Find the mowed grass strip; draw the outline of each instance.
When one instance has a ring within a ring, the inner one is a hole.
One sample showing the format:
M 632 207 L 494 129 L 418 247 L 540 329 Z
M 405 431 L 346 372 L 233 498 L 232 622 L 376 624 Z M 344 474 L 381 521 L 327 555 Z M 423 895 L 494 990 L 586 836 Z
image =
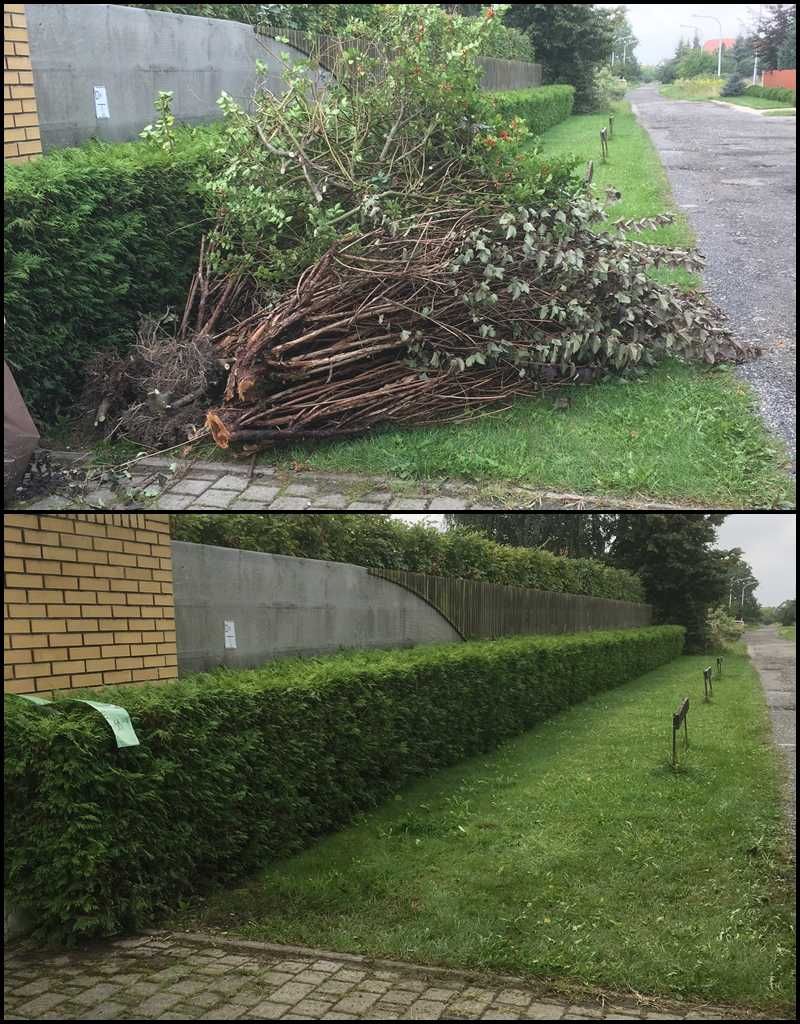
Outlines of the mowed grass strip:
M 589 387 L 562 387 L 531 400 L 517 401 L 511 408 L 461 424 L 376 432 L 353 440 L 315 446 L 305 445 L 266 453 L 265 460 L 325 471 L 378 474 L 416 481 L 458 477 L 479 482 L 501 496 L 504 483 L 613 496 L 682 499 L 706 507 L 770 508 L 791 505 L 792 483 L 783 473 L 785 454 L 759 421 L 750 389 L 727 369 L 693 368 L 673 361 L 631 382 L 613 378 Z M 570 399 L 568 408 L 554 408 L 553 397 Z
M 238 889 L 213 893 L 204 904 L 180 916 L 179 925 L 221 928 L 244 937 L 439 964 L 549 978 L 556 988 L 590 985 L 783 1011 L 791 1003 L 793 956 L 791 867 L 778 793 L 778 776 L 760 685 L 747 657 L 729 652 L 711 704 L 702 703 L 702 669 L 710 657 L 683 657 L 625 686 L 597 696 L 503 746 L 492 755 L 472 759 L 409 788 L 343 832 L 325 838 L 304 853 L 274 865 Z M 689 695 L 689 748 L 677 772 L 669 766 L 672 712 Z
M 646 131 L 638 122 L 626 100 L 613 104 L 613 134 L 609 141 L 609 154 L 606 161 L 602 160 L 600 149 L 600 129 L 609 127 L 609 114 L 576 115 L 547 131 L 541 139 L 542 156 L 575 153 L 586 164 L 593 160 L 593 183 L 602 197 L 607 187 L 612 187 L 621 193 L 622 198 L 608 207 L 609 221 L 645 218 L 669 212 L 675 216 L 674 223 L 651 231 L 631 233 L 628 237 L 641 241 L 678 248 L 692 248 L 695 244 L 695 237 L 684 215 L 675 206 L 664 168 Z M 651 274 L 653 279 L 666 283 L 674 283 L 686 288 L 697 288 L 701 282 L 699 276 L 680 269 L 659 269 Z M 599 224 L 598 230 L 607 230 L 608 224 Z

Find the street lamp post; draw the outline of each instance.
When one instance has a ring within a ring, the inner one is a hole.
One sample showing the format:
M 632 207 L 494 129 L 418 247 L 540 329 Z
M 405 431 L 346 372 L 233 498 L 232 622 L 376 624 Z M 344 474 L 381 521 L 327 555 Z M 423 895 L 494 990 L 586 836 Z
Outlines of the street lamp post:
M 714 16 L 693 14 L 692 17 L 700 19 L 712 20 L 716 21 L 719 28 L 718 64 L 717 77 L 721 77 L 722 42 L 722 28 L 721 21 Z

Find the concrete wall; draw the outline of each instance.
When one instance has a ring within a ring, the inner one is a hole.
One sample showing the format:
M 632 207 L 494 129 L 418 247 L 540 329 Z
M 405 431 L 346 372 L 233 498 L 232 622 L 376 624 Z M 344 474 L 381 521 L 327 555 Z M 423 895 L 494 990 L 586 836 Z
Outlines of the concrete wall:
M 446 619 L 423 599 L 390 581 L 371 576 L 366 568 L 341 563 L 268 554 L 180 542 L 172 542 L 179 666 L 180 674 L 205 670 L 221 665 L 251 667 L 281 656 L 330 652 L 346 647 L 402 647 L 426 643 L 457 642 L 462 638 Z M 225 647 L 225 622 L 234 622 L 236 647 Z
M 135 140 L 142 128 L 156 118 L 153 103 L 159 91 L 174 91 L 173 112 L 179 121 L 194 123 L 213 120 L 220 115 L 216 102 L 223 90 L 246 106 L 257 84 L 279 94 L 283 89 L 278 52 L 284 51 L 303 59 L 292 47 L 258 39 L 250 26 L 234 22 L 103 4 L 28 4 L 28 26 L 35 87 L 44 149 L 77 145 L 93 137 L 113 141 Z M 96 85 L 106 88 L 109 118 L 97 118 L 93 90 Z M 255 60 L 262 59 L 268 67 L 266 78 L 257 78 Z

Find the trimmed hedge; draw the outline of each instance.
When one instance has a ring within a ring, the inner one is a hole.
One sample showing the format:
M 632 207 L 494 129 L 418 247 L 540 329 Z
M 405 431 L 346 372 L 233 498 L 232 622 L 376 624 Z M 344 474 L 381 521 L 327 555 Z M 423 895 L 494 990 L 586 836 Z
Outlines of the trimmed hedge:
M 4 273 L 7 359 L 29 407 L 43 422 L 52 422 L 61 412 L 70 410 L 83 386 L 83 363 L 101 349 L 118 348 L 132 341 L 141 313 L 162 313 L 167 306 L 182 308 L 196 263 L 204 216 L 203 200 L 196 183 L 200 169 L 212 159 L 208 130 L 198 130 L 194 136 L 184 135 L 171 154 L 141 142 L 114 144 L 95 142 L 82 147 L 57 151 L 26 164 L 6 166 L 4 193 Z
M 290 855 L 321 834 L 337 829 L 411 780 L 483 751 L 601 690 L 624 683 L 681 654 L 683 627 L 664 626 L 645 629 L 421 647 L 412 650 L 350 653 L 323 659 L 280 661 L 252 671 L 221 670 L 166 685 L 108 690 L 102 698 L 126 706 L 142 745 L 118 750 L 103 719 L 79 704 L 48 711 L 11 695 L 5 699 L 5 880 L 8 900 L 38 922 L 38 937 L 65 942 L 148 926 L 164 911 L 206 886 L 231 881 L 275 858 Z
M 781 102 L 785 102 L 794 104 L 796 100 L 796 96 L 795 91 L 787 88 L 754 86 L 750 85 L 745 90 L 745 95 L 764 98 Z
M 527 89 L 492 93 L 487 96 L 487 101 L 495 113 L 509 119 L 515 116 L 525 120 L 530 131 L 537 135 L 565 120 L 571 115 L 574 103 L 575 89 L 570 85 L 548 85 Z
M 365 515 L 329 514 L 183 514 L 171 516 L 171 534 L 177 540 L 240 549 L 353 563 L 373 568 L 388 568 L 521 586 L 531 588 L 643 603 L 645 599 L 642 581 L 630 571 L 610 567 L 596 560 L 560 557 L 543 550 L 499 544 L 469 529 L 455 528 L 443 533 L 431 527 L 407 525 L 379 514 Z

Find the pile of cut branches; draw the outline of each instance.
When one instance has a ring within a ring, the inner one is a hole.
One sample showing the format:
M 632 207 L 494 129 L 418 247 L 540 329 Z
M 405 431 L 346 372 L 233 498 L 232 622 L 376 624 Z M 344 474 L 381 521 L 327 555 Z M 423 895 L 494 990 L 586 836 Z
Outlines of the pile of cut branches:
M 475 53 L 493 18 L 455 20 L 436 5 L 388 5 L 381 35 L 354 51 L 343 45 L 328 63 L 335 76 L 319 85 L 315 61 L 289 69 L 285 94 L 258 93 L 250 113 L 224 95 L 223 171 L 207 185 L 217 212 L 178 330 L 136 347 L 133 359 L 96 367 L 94 400 L 104 403 L 103 387 L 114 389 L 118 428 L 138 441 L 165 442 L 193 427 L 210 431 L 217 445 L 246 447 L 355 435 L 383 425 L 415 425 L 446 421 L 501 407 L 519 396 L 654 364 L 667 356 L 709 363 L 741 360 L 755 354 L 732 340 L 721 313 L 702 295 L 655 283 L 651 270 L 660 266 L 701 267 L 699 255 L 631 240 L 626 236 L 670 221 L 667 216 L 597 228 L 608 214 L 587 186 L 552 159 L 540 165 L 521 145 L 527 129 L 519 120 L 486 124 Z M 394 55 L 389 62 L 368 56 L 374 52 Z
M 230 369 L 223 403 L 210 411 L 206 420 L 217 445 L 271 443 L 359 434 L 378 425 L 421 424 L 453 419 L 559 384 L 588 383 L 608 372 L 652 364 L 669 355 L 711 363 L 742 360 L 753 354 L 731 339 L 720 314 L 701 293 L 687 293 L 653 282 L 646 271 L 667 264 L 697 270 L 702 263 L 699 255 L 624 239 L 621 233 L 654 228 L 670 218 L 618 222 L 610 232 L 596 233 L 589 225 L 604 214 L 598 203 L 582 198 L 567 209 L 531 208 L 486 212 L 465 208 L 416 216 L 399 231 L 380 227 L 353 235 L 332 246 L 279 302 L 218 333 L 214 342 Z M 224 318 L 215 306 L 211 315 L 216 325 Z M 208 334 L 200 320 L 195 330 Z

